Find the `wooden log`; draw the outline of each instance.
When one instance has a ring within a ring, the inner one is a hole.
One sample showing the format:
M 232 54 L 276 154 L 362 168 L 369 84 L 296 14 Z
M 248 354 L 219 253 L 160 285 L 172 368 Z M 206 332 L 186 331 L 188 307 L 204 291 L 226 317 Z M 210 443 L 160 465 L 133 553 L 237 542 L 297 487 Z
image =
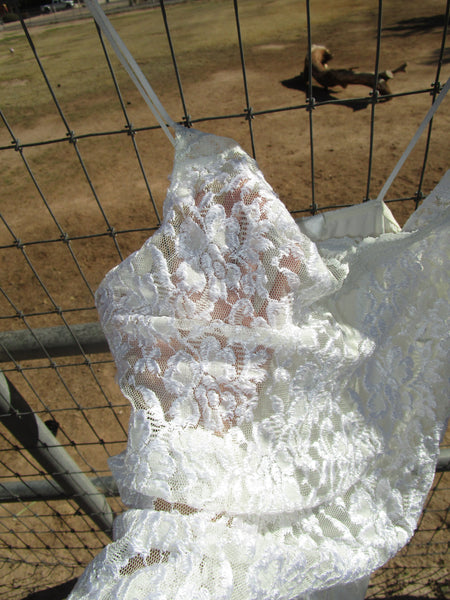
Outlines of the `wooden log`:
M 392 93 L 388 84 L 388 80 L 393 78 L 395 73 L 406 70 L 407 63 L 403 63 L 395 69 L 381 72 L 378 75 L 377 81 L 375 81 L 375 73 L 371 72 L 362 72 L 354 71 L 355 67 L 348 69 L 330 69 L 327 64 L 333 57 L 330 51 L 324 46 L 313 45 L 311 53 L 312 71 L 312 75 L 315 80 L 326 89 L 337 86 L 345 88 L 349 85 L 355 84 L 367 86 L 373 89 L 375 87 L 381 95 L 388 95 Z M 305 59 L 303 77 L 306 82 L 309 80 L 309 56 L 307 55 Z

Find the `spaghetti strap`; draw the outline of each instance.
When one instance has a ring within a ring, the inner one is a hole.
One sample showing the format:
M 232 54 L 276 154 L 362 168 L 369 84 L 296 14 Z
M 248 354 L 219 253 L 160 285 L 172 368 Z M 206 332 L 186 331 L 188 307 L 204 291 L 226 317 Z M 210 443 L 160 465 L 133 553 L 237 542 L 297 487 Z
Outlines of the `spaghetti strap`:
M 396 165 L 383 186 L 377 198 L 378 202 L 384 200 L 385 195 L 396 177 L 401 168 L 421 136 L 424 130 L 433 117 L 447 93 L 450 87 L 450 77 L 446 82 L 439 95 L 433 103 L 413 137 Z
M 85 3 L 93 16 L 96 22 L 108 40 L 121 63 L 128 73 L 130 77 L 143 97 L 146 103 L 158 121 L 161 127 L 173 145 L 175 145 L 175 140 L 168 127 L 168 125 L 175 129 L 178 127 L 177 123 L 171 118 L 161 103 L 136 61 L 133 57 L 101 8 L 97 0 L 85 0 Z

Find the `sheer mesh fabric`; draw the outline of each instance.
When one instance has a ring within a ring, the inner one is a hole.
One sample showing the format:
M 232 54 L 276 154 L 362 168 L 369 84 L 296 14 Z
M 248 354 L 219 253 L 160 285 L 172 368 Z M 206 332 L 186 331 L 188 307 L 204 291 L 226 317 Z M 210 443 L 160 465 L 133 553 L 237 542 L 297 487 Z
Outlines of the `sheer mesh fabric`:
M 347 236 L 315 243 L 302 233 L 250 157 L 231 140 L 180 128 L 177 132 L 175 161 L 161 228 L 136 252 L 108 274 L 97 292 L 97 309 L 117 365 L 119 385 L 132 406 L 127 450 L 109 462 L 128 510 L 115 521 L 114 541 L 90 564 L 70 599 L 246 600 L 362 598 L 369 574 L 396 553 L 412 535 L 433 476 L 439 441 L 448 415 L 448 326 L 442 327 L 448 315 L 448 182 L 428 201 L 404 231 L 356 238 Z

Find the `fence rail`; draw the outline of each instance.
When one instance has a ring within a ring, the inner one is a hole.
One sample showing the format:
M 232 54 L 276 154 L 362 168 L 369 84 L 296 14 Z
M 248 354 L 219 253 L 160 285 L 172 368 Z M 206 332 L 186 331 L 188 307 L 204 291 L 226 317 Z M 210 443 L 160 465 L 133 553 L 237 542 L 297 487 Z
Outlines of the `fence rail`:
M 114 365 L 94 307 L 94 291 L 107 271 L 139 246 L 160 224 L 171 149 L 83 8 L 62 14 L 26 19 L 0 28 L 0 144 L 2 195 L 0 221 L 0 377 L 0 598 L 20 599 L 37 590 L 51 587 L 54 598 L 65 598 L 73 579 L 109 540 L 113 515 L 124 510 L 106 460 L 126 447 L 129 406 L 114 383 Z M 292 213 L 299 217 L 364 201 L 376 195 L 450 73 L 447 40 L 449 0 L 401 3 L 387 0 L 343 2 L 279 0 L 269 2 L 228 0 L 173 2 L 158 1 L 138 3 L 110 2 L 104 7 L 171 113 L 180 116 L 178 122 L 235 138 L 253 155 Z M 408 546 L 372 578 L 367 598 L 443 598 L 449 595 L 449 544 L 450 450 L 448 435 L 443 445 L 434 482 L 418 530 Z M 401 224 L 441 178 L 447 166 L 449 113 L 441 108 L 386 197 Z M 326 90 L 315 84 L 310 70 L 306 83 L 298 77 L 314 43 L 327 43 L 336 50 L 335 62 L 352 66 L 355 61 L 376 74 L 409 53 L 412 57 L 407 73 L 392 80 L 392 93 L 383 97 L 374 89 Z

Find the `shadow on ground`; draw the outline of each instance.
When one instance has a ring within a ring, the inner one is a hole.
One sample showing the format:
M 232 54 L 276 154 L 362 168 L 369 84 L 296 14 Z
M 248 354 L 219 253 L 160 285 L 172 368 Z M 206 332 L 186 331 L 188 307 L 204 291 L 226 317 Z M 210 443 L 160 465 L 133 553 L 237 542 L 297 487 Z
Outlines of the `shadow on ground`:
M 433 50 L 431 54 L 429 59 L 423 61 L 423 64 L 434 65 L 436 64 L 440 54 L 440 50 L 438 47 L 437 49 Z M 448 48 L 444 48 L 442 60 L 443 64 L 446 64 L 450 62 L 450 47 L 446 47 Z
M 44 590 L 32 593 L 24 598 L 23 600 L 64 600 L 72 590 L 77 580 L 76 578 L 61 584 L 60 584 L 52 588 L 48 588 Z
M 350 108 L 354 111 L 365 109 L 370 103 L 370 99 L 346 99 L 342 100 L 333 94 L 339 94 L 338 90 L 332 90 L 332 93 L 324 88 L 319 86 L 313 85 L 312 90 L 313 96 L 316 102 L 335 102 L 343 106 Z M 282 80 L 281 84 L 287 88 L 294 89 L 304 92 L 306 94 L 305 101 L 308 94 L 309 93 L 308 84 L 305 80 L 303 74 L 297 76 L 290 79 Z
M 424 33 L 431 29 L 438 28 L 443 28 L 445 24 L 445 14 L 440 15 L 435 15 L 427 17 L 418 17 L 399 21 L 394 25 L 386 27 L 383 27 L 383 33 L 388 32 L 388 35 L 407 36 L 420 33 Z

